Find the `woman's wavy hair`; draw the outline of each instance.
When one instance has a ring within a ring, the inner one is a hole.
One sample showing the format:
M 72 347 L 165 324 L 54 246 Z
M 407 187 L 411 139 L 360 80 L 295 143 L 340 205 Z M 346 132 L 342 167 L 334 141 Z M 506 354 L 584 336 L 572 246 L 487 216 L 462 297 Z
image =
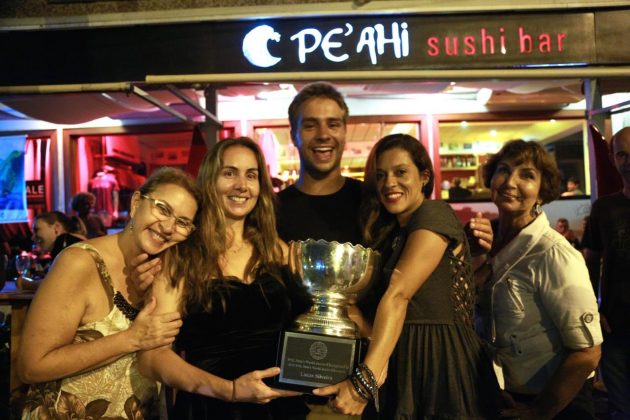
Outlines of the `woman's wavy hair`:
M 275 206 L 275 196 L 265 160 L 259 147 L 251 138 L 243 137 L 223 140 L 214 145 L 204 157 L 197 178 L 197 183 L 201 191 L 202 198 L 198 225 L 191 235 L 190 239 L 171 251 L 167 256 L 165 265 L 170 267 L 171 286 L 175 287 L 183 280 L 183 294 L 181 309 L 183 313 L 191 306 L 200 307 L 207 311 L 211 310 L 212 300 L 208 298 L 208 291 L 213 287 L 212 280 L 224 277 L 219 264 L 220 258 L 228 249 L 228 230 L 225 213 L 219 196 L 216 190 L 216 183 L 223 165 L 223 156 L 226 150 L 232 147 L 243 147 L 252 151 L 256 158 L 259 174 L 260 193 L 256 204 L 252 211 L 245 217 L 244 238 L 252 243 L 254 250 L 245 270 L 252 275 L 264 272 L 272 275 L 281 281 L 279 261 L 282 261 L 282 251 L 276 229 Z
M 498 165 L 502 161 L 508 161 L 516 165 L 531 161 L 536 168 L 541 172 L 541 184 L 539 194 L 542 204 L 546 204 L 558 198 L 561 192 L 561 176 L 555 161 L 553 157 L 538 143 L 534 141 L 527 142 L 521 139 L 507 141 L 500 150 L 496 154 L 492 155 L 483 167 L 484 184 L 487 188 L 491 188 L 491 181 Z
M 391 134 L 380 139 L 371 150 L 366 163 L 365 172 L 364 192 L 360 214 L 360 221 L 363 228 L 363 240 L 366 246 L 379 247 L 395 227 L 397 223 L 395 216 L 386 211 L 378 197 L 376 173 L 376 163 L 379 157 L 387 150 L 398 148 L 407 152 L 420 173 L 428 173 L 428 180 L 422 190 L 425 197 L 429 197 L 433 191 L 434 185 L 434 170 L 428 152 L 418 139 L 406 134 Z

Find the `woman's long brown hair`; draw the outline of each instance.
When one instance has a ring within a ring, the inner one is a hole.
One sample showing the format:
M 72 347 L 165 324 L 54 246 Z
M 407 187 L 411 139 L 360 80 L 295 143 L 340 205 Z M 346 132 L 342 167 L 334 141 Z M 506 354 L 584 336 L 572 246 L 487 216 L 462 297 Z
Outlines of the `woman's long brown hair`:
M 183 296 L 180 309 L 184 314 L 189 306 L 199 307 L 209 311 L 213 308 L 208 294 L 212 281 L 223 277 L 219 262 L 221 257 L 228 249 L 228 232 L 225 215 L 215 185 L 223 164 L 222 159 L 227 148 L 239 146 L 247 148 L 254 153 L 258 165 L 260 192 L 255 208 L 246 216 L 244 233 L 245 239 L 251 242 L 254 249 L 246 268 L 249 276 L 264 272 L 272 275 L 281 281 L 280 268 L 282 253 L 276 228 L 275 208 L 274 204 L 275 196 L 264 157 L 258 145 L 251 138 L 241 137 L 223 140 L 214 145 L 203 159 L 197 179 L 198 186 L 201 190 L 202 198 L 197 227 L 189 239 L 167 253 L 165 263 L 171 279 L 171 286 L 176 287 L 183 280 Z

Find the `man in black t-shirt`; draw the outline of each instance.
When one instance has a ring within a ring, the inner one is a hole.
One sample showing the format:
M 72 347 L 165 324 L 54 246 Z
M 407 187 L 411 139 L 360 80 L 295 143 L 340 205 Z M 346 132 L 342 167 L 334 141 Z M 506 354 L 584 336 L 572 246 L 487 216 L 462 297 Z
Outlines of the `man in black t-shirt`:
M 292 185 L 280 193 L 281 205 L 278 212 L 278 228 L 279 234 L 285 241 L 296 240 L 304 240 L 310 238 L 330 241 L 347 242 L 357 244 L 361 242 L 361 234 L 358 221 L 359 207 L 361 200 L 361 182 L 355 179 L 347 178 L 339 191 L 325 195 L 310 195 L 301 191 Z
M 280 192 L 278 196 L 277 226 L 280 237 L 287 242 L 293 240 L 319 239 L 357 244 L 361 243 L 361 234 L 359 222 L 359 209 L 361 201 L 361 181 L 343 177 L 341 170 L 341 160 L 346 141 L 346 126 L 349 110 L 341 94 L 332 84 L 321 82 L 306 85 L 295 97 L 289 107 L 289 118 L 292 140 L 299 152 L 300 162 L 300 173 L 297 182 Z M 326 403 L 327 398 L 316 397 L 308 397 L 313 409 L 324 413 L 331 418 L 347 418 L 332 412 L 327 406 L 316 407 Z
M 279 201 L 277 222 L 280 237 L 286 241 L 311 239 L 324 239 L 328 241 L 349 242 L 356 244 L 361 243 L 361 235 L 358 218 L 361 195 L 361 182 L 343 176 L 341 170 L 341 160 L 346 141 L 346 126 L 348 115 L 348 108 L 340 92 L 329 83 L 318 82 L 307 85 L 296 95 L 289 108 L 289 118 L 292 140 L 299 152 L 300 162 L 300 173 L 297 182 L 278 194 Z
M 618 131 L 611 141 L 612 159 L 622 179 L 623 190 L 597 199 L 593 205 L 582 243 L 592 280 L 596 286 L 601 268 L 600 299 L 600 318 L 604 335 L 602 350 L 601 368 L 609 399 L 618 411 L 616 418 L 630 418 L 630 319 L 627 314 L 630 303 L 630 277 L 627 272 L 630 267 L 630 126 Z

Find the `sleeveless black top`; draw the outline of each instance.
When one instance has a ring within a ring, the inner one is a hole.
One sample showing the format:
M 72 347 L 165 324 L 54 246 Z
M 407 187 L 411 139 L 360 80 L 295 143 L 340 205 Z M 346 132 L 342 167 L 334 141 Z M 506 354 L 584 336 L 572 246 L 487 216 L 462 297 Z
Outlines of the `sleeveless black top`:
M 307 296 L 289 277 L 285 279 L 286 286 L 268 274 L 258 275 L 251 284 L 228 279 L 217 279 L 210 283 L 208 295 L 212 302 L 212 311 L 197 307 L 189 307 L 176 342 L 176 349 L 182 352 L 185 359 L 194 366 L 226 379 L 234 379 L 253 370 L 262 370 L 276 365 L 276 356 L 279 334 L 298 314 L 307 310 L 311 303 Z M 176 419 L 287 419 L 304 418 L 309 411 L 301 397 L 280 398 L 264 405 L 244 403 L 231 403 L 181 391 L 177 393 L 174 414 Z

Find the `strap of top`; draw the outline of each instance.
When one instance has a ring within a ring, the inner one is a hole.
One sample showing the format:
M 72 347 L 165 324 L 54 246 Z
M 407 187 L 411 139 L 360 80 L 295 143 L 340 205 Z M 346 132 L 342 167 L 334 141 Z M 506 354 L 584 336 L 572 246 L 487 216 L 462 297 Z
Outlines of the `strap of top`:
M 92 257 L 96 265 L 99 274 L 103 282 L 109 289 L 109 290 L 113 296 L 116 292 L 111 277 L 103 260 L 100 254 L 96 248 L 91 245 L 87 244 L 83 242 L 79 242 L 70 246 L 82 249 L 88 252 Z
M 139 312 L 139 310 L 131 305 L 120 292 L 114 288 L 112 279 L 100 254 L 94 246 L 80 242 L 71 246 L 76 247 L 86 250 L 92 257 L 95 262 L 98 271 L 102 281 L 109 289 L 110 293 L 110 298 L 115 306 L 123 313 L 123 315 L 131 321 L 134 321 Z

